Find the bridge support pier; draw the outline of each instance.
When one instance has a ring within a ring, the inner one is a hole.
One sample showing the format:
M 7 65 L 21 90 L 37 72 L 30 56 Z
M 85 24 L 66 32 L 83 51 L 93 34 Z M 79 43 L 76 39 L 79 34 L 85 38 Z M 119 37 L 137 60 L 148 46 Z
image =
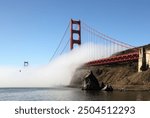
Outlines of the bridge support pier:
M 138 72 L 141 72 L 147 70 L 149 67 L 149 60 L 146 53 L 148 51 L 144 48 L 146 47 L 142 47 L 140 48 L 139 49 L 139 53 L 138 66 Z

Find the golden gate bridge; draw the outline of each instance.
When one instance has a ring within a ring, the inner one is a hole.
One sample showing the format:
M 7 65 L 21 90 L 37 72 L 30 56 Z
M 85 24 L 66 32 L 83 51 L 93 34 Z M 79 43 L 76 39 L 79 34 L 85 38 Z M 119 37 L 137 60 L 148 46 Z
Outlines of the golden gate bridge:
M 60 55 L 65 52 L 71 50 L 73 50 L 76 46 L 80 45 L 79 46 L 87 42 L 91 42 L 95 44 L 97 44 L 103 47 L 103 49 L 98 51 L 100 52 L 92 55 L 96 56 L 93 58 L 86 63 L 86 65 L 102 65 L 116 63 L 131 61 L 138 61 L 139 57 L 139 49 L 131 45 L 118 40 L 111 37 L 103 33 L 98 31 L 85 23 L 80 21 L 81 20 L 74 20 L 72 18 L 66 29 L 55 51 L 50 60 L 52 60 L 56 55 Z M 101 53 L 105 54 L 101 58 L 97 58 L 97 54 L 98 55 Z M 88 50 L 90 51 L 90 43 L 89 46 Z M 70 48 L 70 49 L 67 48 L 71 47 Z M 69 45 L 70 43 L 70 47 Z

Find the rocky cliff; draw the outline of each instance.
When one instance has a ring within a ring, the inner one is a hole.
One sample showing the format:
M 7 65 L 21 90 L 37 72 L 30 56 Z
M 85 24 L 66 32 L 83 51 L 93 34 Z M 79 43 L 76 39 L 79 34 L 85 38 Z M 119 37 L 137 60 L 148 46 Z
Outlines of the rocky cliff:
M 84 67 L 84 66 L 76 70 L 76 72 L 75 72 L 71 82 L 70 85 L 72 86 L 81 87 L 81 81 L 87 71 L 91 70 L 98 80 L 99 82 L 103 82 L 106 84 L 112 85 L 113 88 L 119 90 L 150 90 L 150 69 L 147 70 L 142 72 L 137 73 L 137 62 L 130 62 L 126 63 L 116 64 L 111 65 L 99 66 L 94 66 Z

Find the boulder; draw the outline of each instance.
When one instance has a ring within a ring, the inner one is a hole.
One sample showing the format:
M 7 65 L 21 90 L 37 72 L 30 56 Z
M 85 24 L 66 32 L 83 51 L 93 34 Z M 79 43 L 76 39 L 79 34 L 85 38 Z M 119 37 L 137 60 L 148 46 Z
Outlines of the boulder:
M 82 80 L 82 90 L 100 90 L 99 82 L 98 81 L 94 75 L 92 71 L 88 71 L 85 75 Z
M 113 89 L 111 85 L 106 85 L 100 90 L 107 91 L 113 91 Z
M 113 89 L 111 85 L 107 85 L 106 83 L 106 85 L 101 81 L 100 83 L 94 75 L 92 71 L 87 71 L 87 72 L 83 78 L 82 81 L 82 90 L 98 90 L 109 91 L 113 91 Z

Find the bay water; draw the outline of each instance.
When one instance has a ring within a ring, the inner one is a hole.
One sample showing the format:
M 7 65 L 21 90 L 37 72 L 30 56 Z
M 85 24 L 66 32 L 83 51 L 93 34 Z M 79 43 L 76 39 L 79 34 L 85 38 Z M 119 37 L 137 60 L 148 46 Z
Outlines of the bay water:
M 52 87 L 50 88 L 0 88 L 0 101 L 149 101 L 150 99 L 150 91 L 115 91 L 111 92 L 103 91 L 85 91 L 81 90 L 81 88 L 62 87 Z

